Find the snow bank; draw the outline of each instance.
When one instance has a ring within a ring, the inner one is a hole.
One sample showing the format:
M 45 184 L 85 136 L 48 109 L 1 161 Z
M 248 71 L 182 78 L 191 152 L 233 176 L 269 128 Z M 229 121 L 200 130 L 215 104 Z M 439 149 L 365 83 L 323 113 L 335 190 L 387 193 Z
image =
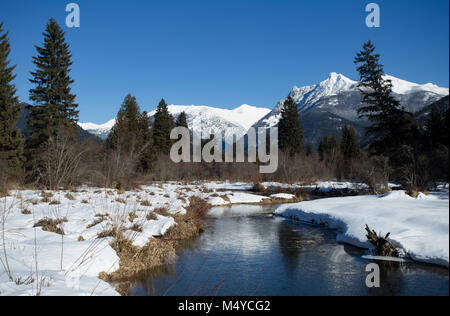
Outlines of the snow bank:
M 415 260 L 423 262 L 436 264 L 449 267 L 449 202 L 448 195 L 421 195 L 416 199 L 409 196 L 403 191 L 395 191 L 379 196 L 368 196 L 346 197 L 323 199 L 279 206 L 274 213 L 281 216 L 324 225 L 338 231 L 337 240 L 365 248 L 372 248 L 365 236 L 365 224 L 369 225 L 373 229 L 384 234 L 391 232 L 390 240 L 401 248 Z
M 295 198 L 296 196 L 292 194 L 282 193 L 277 193 L 279 194 L 274 194 L 270 195 L 270 198 L 277 199 L 291 200 Z

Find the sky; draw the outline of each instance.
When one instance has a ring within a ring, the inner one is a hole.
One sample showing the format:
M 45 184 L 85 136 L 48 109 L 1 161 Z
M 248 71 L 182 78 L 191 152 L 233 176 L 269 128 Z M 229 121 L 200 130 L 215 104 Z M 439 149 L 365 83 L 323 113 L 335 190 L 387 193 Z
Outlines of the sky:
M 142 110 L 152 111 L 163 97 L 168 104 L 189 105 L 206 105 L 232 109 L 244 104 L 273 108 L 279 100 L 287 95 L 293 86 L 311 85 L 322 81 L 332 72 L 341 73 L 352 79 L 358 79 L 353 59 L 363 43 L 370 39 L 375 43 L 387 73 L 405 80 L 420 83 L 432 83 L 445 87 L 449 87 L 449 0 L 340 0 L 160 0 L 71 0 L 0 0 L 0 18 L 9 34 L 12 50 L 10 61 L 17 66 L 15 82 L 20 100 L 29 103 L 28 92 L 32 87 L 30 72 L 34 70 L 31 57 L 36 55 L 35 45 L 42 46 L 43 40 L 42 33 L 49 18 L 54 17 L 63 28 L 73 56 L 72 77 L 75 81 L 72 88 L 79 106 L 81 122 L 103 123 L 114 118 L 125 96 L 130 93 L 136 97 Z M 68 13 L 64 10 L 69 2 L 76 2 L 80 8 L 80 28 L 69 28 L 64 24 Z M 380 28 L 368 28 L 365 23 L 368 14 L 364 8 L 372 1 L 380 6 Z

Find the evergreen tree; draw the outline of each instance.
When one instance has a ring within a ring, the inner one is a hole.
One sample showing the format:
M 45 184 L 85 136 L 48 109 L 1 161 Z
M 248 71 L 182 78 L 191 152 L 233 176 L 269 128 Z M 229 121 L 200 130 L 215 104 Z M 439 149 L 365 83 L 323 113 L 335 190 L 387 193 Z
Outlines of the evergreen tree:
M 171 131 L 174 126 L 173 118 L 169 112 L 168 107 L 164 99 L 162 99 L 158 105 L 154 119 L 152 134 L 153 148 L 156 153 L 169 154 L 172 143 L 170 136 Z
M 30 90 L 30 99 L 34 101 L 34 105 L 28 118 L 28 130 L 30 137 L 27 142 L 27 147 L 31 150 L 39 150 L 42 146 L 50 137 L 54 137 L 62 132 L 68 136 L 76 136 L 76 125 L 78 117 L 77 104 L 75 104 L 75 95 L 71 93 L 71 84 L 74 82 L 69 75 L 72 64 L 71 60 L 72 56 L 69 50 L 69 46 L 65 39 L 65 34 L 61 28 L 54 19 L 50 19 L 43 34 L 44 38 L 44 42 L 43 47 L 35 46 L 38 54 L 33 60 L 36 70 L 30 74 L 34 77 L 29 81 L 36 86 Z
M 303 143 L 303 136 L 302 127 L 300 123 L 298 110 L 296 104 L 290 96 L 284 101 L 283 107 L 281 110 L 281 118 L 278 126 L 279 138 L 279 146 L 280 150 L 287 153 L 291 156 L 294 156 L 302 151 Z
M 116 118 L 116 122 L 111 131 L 105 143 L 105 148 L 108 150 L 116 151 L 125 156 L 130 157 L 136 161 L 136 171 L 145 172 L 150 171 L 152 163 L 151 142 L 150 132 L 151 124 L 150 119 L 147 112 L 141 112 L 138 104 L 136 98 L 129 94 L 125 98 L 119 110 Z
M 380 63 L 380 55 L 375 53 L 375 47 L 370 40 L 369 42 L 363 45 L 363 50 L 356 55 L 354 63 L 358 65 L 357 69 L 360 75 L 358 86 L 363 97 L 363 102 L 365 105 L 358 110 L 360 117 L 367 117 L 372 124 L 367 130 L 367 134 L 375 138 L 371 145 L 371 148 L 375 154 L 383 154 L 389 157 L 395 157 L 396 150 L 403 144 L 409 140 L 412 127 L 412 115 L 404 110 L 396 99 L 392 96 L 392 81 L 383 79 L 384 73 L 383 67 Z
M 115 150 L 119 149 L 124 152 L 128 152 L 135 151 L 140 142 L 139 138 L 136 136 L 139 134 L 141 125 L 141 114 L 136 98 L 128 94 L 125 98 L 117 115 L 116 122 L 111 131 L 105 143 L 105 148 Z
M 428 143 L 431 148 L 435 148 L 442 144 L 446 144 L 445 139 L 445 131 L 446 127 L 445 121 L 440 110 L 436 104 L 432 109 L 426 120 L 425 125 L 425 133 L 428 138 Z
M 178 127 L 182 127 L 189 128 L 187 123 L 187 119 L 185 111 L 181 112 L 176 121 L 175 125 Z
M 12 82 L 16 76 L 13 73 L 15 66 L 9 66 L 9 62 L 8 58 L 11 51 L 7 32 L 3 32 L 3 21 L 0 24 L 0 160 L 3 160 L 10 172 L 15 172 L 20 168 L 23 161 L 23 138 L 20 132 L 16 127 L 21 111 L 21 107 L 16 96 L 16 90 L 15 86 Z M 0 170 L 0 173 L 5 173 L 5 170 Z
M 360 155 L 360 146 L 357 134 L 353 126 L 349 126 L 345 125 L 342 131 L 341 149 L 344 157 L 344 159 L 349 160 L 355 159 L 359 157 Z
M 139 145 L 142 152 L 140 160 L 138 167 L 138 171 L 144 172 L 145 173 L 149 172 L 152 168 L 152 163 L 154 159 L 151 144 L 151 122 L 148 114 L 145 110 L 140 116 L 139 121 L 139 131 L 138 136 L 140 140 Z
M 328 163 L 330 162 L 334 162 L 336 159 L 340 151 L 340 146 L 339 141 L 336 135 L 331 136 L 327 133 L 320 142 L 319 144 L 318 151 L 320 160 L 325 161 Z
M 450 141 L 450 123 L 449 114 L 449 110 L 447 107 L 447 109 L 444 116 L 444 126 L 442 142 L 448 146 L 448 145 Z

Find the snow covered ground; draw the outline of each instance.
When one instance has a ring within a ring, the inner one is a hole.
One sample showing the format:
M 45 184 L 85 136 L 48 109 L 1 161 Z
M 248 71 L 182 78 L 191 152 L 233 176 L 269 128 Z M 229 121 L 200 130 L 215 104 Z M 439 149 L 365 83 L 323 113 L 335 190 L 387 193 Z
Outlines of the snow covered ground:
M 442 187 L 440 192 L 433 192 L 429 195 L 421 194 L 416 198 L 409 197 L 404 191 L 393 191 L 387 194 L 378 196 L 365 196 L 332 198 L 282 205 L 277 208 L 274 213 L 281 216 L 318 224 L 323 224 L 332 229 L 336 229 L 338 233 L 337 240 L 364 248 L 372 248 L 365 236 L 365 225 L 383 234 L 390 232 L 390 240 L 399 247 L 414 260 L 449 267 L 449 199 L 448 186 Z
M 282 192 L 282 188 L 292 188 L 293 185 L 278 183 L 266 183 L 262 185 L 280 187 L 280 192 L 270 197 L 245 192 L 252 188 L 254 184 L 222 182 L 197 182 L 189 184 L 176 183 L 152 184 L 133 191 L 120 191 L 111 189 L 82 187 L 72 191 L 44 191 L 30 190 L 10 191 L 10 196 L 0 199 L 0 295 L 118 295 L 113 286 L 99 279 L 99 272 L 112 273 L 118 269 L 120 260 L 110 245 L 112 238 L 107 235 L 114 227 L 123 230 L 136 246 L 143 246 L 152 238 L 160 236 L 176 223 L 171 214 L 185 213 L 191 197 L 196 196 L 206 199 L 213 206 L 240 204 L 253 204 L 268 203 L 267 199 L 284 200 L 294 196 Z M 342 230 L 342 240 L 365 246 L 363 231 L 365 222 L 378 231 L 391 231 L 393 239 L 418 260 L 448 265 L 448 186 L 447 191 L 412 199 L 397 191 L 383 197 L 366 196 L 351 198 L 328 199 L 281 206 L 277 210 L 278 214 L 307 220 L 328 221 L 330 226 Z M 352 183 L 322 182 L 307 186 L 298 183 L 294 186 L 324 189 L 354 187 Z M 43 219 L 51 220 L 55 223 L 53 228 L 63 231 L 64 235 L 33 226 Z
M 122 192 L 110 189 L 81 187 L 73 191 L 35 191 L 31 190 L 11 191 L 9 197 L 0 199 L 0 295 L 119 295 L 112 286 L 98 278 L 100 272 L 112 273 L 119 268 L 119 259 L 110 245 L 112 237 L 98 238 L 99 235 L 108 235 L 107 232 L 118 227 L 123 229 L 136 246 L 144 246 L 152 237 L 163 235 L 171 226 L 176 224 L 170 214 L 185 213 L 191 196 L 197 196 L 205 199 L 212 205 L 227 205 L 239 203 L 261 203 L 267 197 L 241 192 L 234 192 L 230 189 L 239 188 L 244 184 L 215 183 L 218 191 L 201 183 L 191 184 L 168 183 L 145 186 L 139 190 Z M 63 230 L 64 236 L 55 232 L 43 231 L 41 227 L 33 226 L 43 219 L 53 220 L 55 229 Z M 168 213 L 157 211 L 162 208 L 166 209 Z

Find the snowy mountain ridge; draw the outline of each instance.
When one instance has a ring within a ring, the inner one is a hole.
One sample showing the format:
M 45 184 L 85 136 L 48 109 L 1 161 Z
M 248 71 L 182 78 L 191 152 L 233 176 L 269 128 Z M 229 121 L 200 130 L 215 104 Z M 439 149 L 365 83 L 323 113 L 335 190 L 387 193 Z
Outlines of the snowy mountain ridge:
M 357 84 L 358 82 L 348 78 L 342 74 L 332 72 L 325 80 L 315 85 L 299 87 L 294 86 L 290 92 L 289 95 L 297 105 L 300 114 L 314 110 L 318 111 L 323 110 L 351 121 L 358 120 L 357 110 L 361 105 L 361 96 Z M 408 111 L 415 112 L 449 94 L 449 88 L 443 88 L 431 83 L 423 84 L 419 84 L 400 79 L 390 75 L 385 75 L 384 79 L 391 81 L 393 94 Z M 256 124 L 256 126 L 274 126 L 278 124 L 281 114 L 281 109 L 284 103 L 285 99 L 283 99 L 278 102 L 273 111 Z
M 249 128 L 272 110 L 245 104 L 231 110 L 207 106 L 189 105 L 169 105 L 168 110 L 176 119 L 182 112 L 186 112 L 187 121 L 189 128 L 195 132 L 202 131 L 201 130 L 225 131 L 225 135 L 230 135 L 233 133 L 239 136 L 245 135 Z M 115 118 L 104 124 L 84 123 L 79 123 L 80 127 L 89 132 L 105 140 L 115 123 Z M 156 110 L 149 113 L 149 117 L 153 118 L 156 112 Z
M 304 128 L 305 141 L 315 145 L 325 133 L 338 133 L 346 123 L 356 126 L 361 137 L 367 121 L 359 118 L 357 111 L 362 105 L 362 98 L 357 85 L 357 81 L 350 79 L 342 74 L 332 72 L 326 79 L 317 84 L 309 86 L 294 86 L 289 93 L 298 107 L 302 124 Z M 278 124 L 281 114 L 281 109 L 285 99 L 281 99 L 273 110 L 248 105 L 244 104 L 232 110 L 200 105 L 169 105 L 169 112 L 176 118 L 181 112 L 185 111 L 189 128 L 195 132 L 202 130 L 225 131 L 225 136 L 231 134 L 244 135 L 250 127 L 272 127 Z M 400 79 L 386 74 L 385 79 L 391 80 L 393 93 L 406 110 L 415 113 L 432 103 L 437 101 L 449 94 L 449 89 L 437 86 L 431 83 L 419 84 Z M 105 140 L 115 123 L 114 119 L 104 124 L 82 123 L 78 124 L 85 130 Z M 151 111 L 148 116 L 153 117 L 156 111 Z

